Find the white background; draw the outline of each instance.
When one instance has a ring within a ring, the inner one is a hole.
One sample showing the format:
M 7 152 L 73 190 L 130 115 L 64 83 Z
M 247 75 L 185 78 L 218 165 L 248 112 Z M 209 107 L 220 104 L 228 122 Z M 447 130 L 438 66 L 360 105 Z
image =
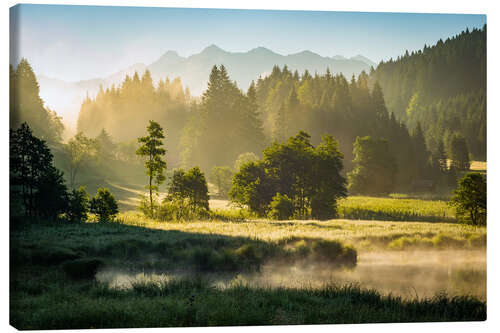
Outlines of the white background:
M 301 1 L 293 0 L 281 1 L 273 0 L 231 1 L 225 0 L 192 1 L 136 0 L 68 1 L 52 0 L 44 1 L 28 0 L 27 3 L 44 4 L 113 5 L 205 8 L 270 9 L 350 11 L 391 12 L 448 13 L 487 14 L 488 100 L 487 106 L 488 114 L 488 162 L 488 298 L 487 302 L 488 318 L 487 322 L 462 323 L 369 324 L 359 325 L 274 326 L 256 327 L 245 327 L 183 328 L 170 328 L 168 332 L 199 332 L 220 333 L 236 331 L 243 333 L 252 332 L 256 330 L 277 333 L 293 333 L 313 330 L 317 332 L 382 332 L 386 333 L 397 332 L 434 332 L 443 331 L 454 332 L 500 331 L 499 290 L 500 277 L 498 268 L 500 259 L 499 211 L 496 205 L 499 200 L 499 161 L 497 144 L 500 144 L 499 115 L 500 111 L 499 104 L 499 40 L 500 12 L 496 1 L 472 0 L 465 1 L 441 0 L 422 0 L 405 2 L 396 0 L 374 0 L 327 1 L 313 0 Z M 9 121 L 8 96 L 9 28 L 9 7 L 19 3 L 11 0 L 3 2 L 0 14 L 1 38 L 0 85 L 1 102 L 0 117 L 0 145 L 1 215 L 0 224 L 1 232 L 0 251 L 2 272 L 0 285 L 1 299 L 0 325 L 2 330 L 11 331 L 16 330 L 9 326 L 9 291 L 8 262 L 9 258 L 8 185 L 8 127 Z M 145 328 L 131 330 L 113 330 L 113 332 L 146 332 Z M 160 328 L 146 331 L 165 331 Z

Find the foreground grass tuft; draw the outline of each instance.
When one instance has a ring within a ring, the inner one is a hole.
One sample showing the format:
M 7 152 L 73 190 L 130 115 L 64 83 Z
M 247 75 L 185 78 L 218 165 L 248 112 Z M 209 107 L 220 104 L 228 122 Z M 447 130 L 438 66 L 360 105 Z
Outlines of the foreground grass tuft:
M 328 284 L 322 289 L 294 288 L 258 288 L 240 284 L 224 289 L 214 288 L 202 280 L 180 279 L 159 284 L 147 283 L 135 284 L 131 290 L 114 290 L 96 283 L 88 285 L 85 293 L 79 292 L 77 287 L 64 290 L 66 297 L 62 300 L 58 299 L 56 292 L 29 298 L 16 296 L 11 317 L 11 324 L 20 329 L 73 329 L 96 328 L 154 327 L 203 326 L 297 324 L 348 323 L 403 322 L 434 321 L 466 321 L 486 319 L 486 307 L 484 303 L 470 297 L 449 297 L 443 294 L 428 299 L 408 300 L 390 296 L 381 296 L 377 291 L 364 289 L 354 285 L 339 286 L 334 284 Z

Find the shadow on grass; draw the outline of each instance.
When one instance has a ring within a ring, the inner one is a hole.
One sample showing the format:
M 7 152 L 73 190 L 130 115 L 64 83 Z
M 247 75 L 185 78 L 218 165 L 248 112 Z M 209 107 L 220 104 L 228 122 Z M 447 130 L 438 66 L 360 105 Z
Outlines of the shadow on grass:
M 252 287 L 241 284 L 222 289 L 215 288 L 200 276 L 210 272 L 236 272 L 240 270 L 256 270 L 267 260 L 279 260 L 290 263 L 313 256 L 326 262 L 336 257 L 351 263 L 355 260 L 355 251 L 339 243 L 319 239 L 291 238 L 276 242 L 266 242 L 250 238 L 155 229 L 117 224 L 43 224 L 39 225 L 26 225 L 11 232 L 10 323 L 18 329 L 62 329 L 250 325 L 391 322 L 483 320 L 486 316 L 486 304 L 471 297 L 448 297 L 444 295 L 430 299 L 410 300 L 381 296 L 378 292 L 357 287 L 328 285 L 321 289 Z M 89 278 L 88 272 L 101 265 L 134 271 L 164 269 L 193 269 L 200 273 L 197 278 L 176 279 L 160 283 L 153 282 L 135 283 L 131 289 L 115 289 Z
M 32 224 L 11 233 L 11 258 L 14 270 L 17 265 L 38 265 L 45 266 L 58 265 L 68 261 L 74 261 L 86 258 L 98 258 L 105 266 L 122 267 L 132 270 L 147 271 L 184 269 L 205 272 L 225 272 L 258 271 L 262 264 L 270 260 L 291 263 L 299 260 L 324 258 L 333 263 L 338 262 L 340 266 L 356 266 L 356 251 L 350 248 L 350 256 L 345 258 L 343 250 L 347 248 L 338 241 L 310 240 L 297 245 L 284 242 L 271 242 L 245 237 L 237 237 L 215 234 L 204 234 L 171 230 L 163 230 L 112 223 L 60 224 Z

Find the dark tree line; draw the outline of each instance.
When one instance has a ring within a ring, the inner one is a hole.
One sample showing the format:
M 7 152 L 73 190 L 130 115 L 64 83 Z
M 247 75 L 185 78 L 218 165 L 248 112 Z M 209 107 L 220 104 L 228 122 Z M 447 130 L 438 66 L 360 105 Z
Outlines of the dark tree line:
M 41 217 L 54 219 L 57 215 L 65 210 L 68 199 L 67 187 L 64 182 L 63 175 L 60 171 L 53 166 L 53 156 L 45 141 L 40 139 L 33 135 L 32 131 L 26 123 L 23 123 L 17 130 L 10 129 L 10 183 L 11 203 L 14 203 L 21 212 L 16 213 L 30 217 Z
M 53 166 L 53 156 L 45 141 L 35 136 L 27 123 L 23 123 L 18 129 L 10 129 L 9 153 L 10 157 L 10 216 L 52 220 L 56 220 L 62 216 L 71 221 L 86 222 L 88 212 L 96 214 L 100 221 L 111 221 L 118 212 L 118 204 L 107 188 L 100 188 L 94 198 L 89 199 L 84 187 L 69 192 L 65 183 L 62 172 Z
M 359 172 L 359 148 L 354 146 L 358 137 L 362 138 L 368 136 L 375 140 L 386 140 L 386 148 L 383 155 L 389 165 L 394 164 L 395 168 L 391 175 L 392 191 L 411 191 L 417 189 L 418 181 L 426 180 L 437 184 L 448 176 L 448 167 L 440 168 L 439 159 L 446 161 L 446 151 L 438 159 L 428 146 L 421 126 L 417 123 L 413 130 L 409 131 L 404 122 L 398 121 L 393 113 L 388 112 L 381 86 L 377 83 L 370 85 L 370 77 L 365 73 L 361 73 L 356 80 L 353 76 L 349 82 L 343 75 L 332 76 L 328 71 L 325 75 L 312 75 L 306 71 L 301 76 L 296 72 L 291 72 L 286 66 L 282 69 L 275 67 L 269 76 L 259 79 L 257 83 L 257 96 L 267 133 L 276 140 L 282 141 L 292 133 L 301 130 L 310 133 L 312 142 L 317 144 L 323 134 L 329 133 L 339 140 L 339 147 L 345 157 L 346 171 Z M 364 191 L 356 184 L 352 189 L 359 193 L 370 193 L 371 189 Z
M 437 147 L 439 140 L 444 140 L 447 149 L 450 143 L 451 136 L 457 133 L 465 137 L 470 150 L 475 159 L 486 160 L 486 25 L 481 29 L 467 30 L 454 37 L 439 41 L 433 46 L 424 46 L 423 50 L 411 53 L 407 52 L 402 56 L 396 59 L 381 63 L 369 74 L 372 82 L 379 82 L 384 92 L 389 111 L 395 113 L 397 119 L 404 121 L 408 127 L 413 128 L 417 122 L 421 123 L 427 140 L 433 148 Z

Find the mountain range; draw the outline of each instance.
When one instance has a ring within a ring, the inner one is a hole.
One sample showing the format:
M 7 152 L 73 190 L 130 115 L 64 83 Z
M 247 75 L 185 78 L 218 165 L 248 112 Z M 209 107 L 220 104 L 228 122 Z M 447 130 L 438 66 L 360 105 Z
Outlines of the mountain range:
M 377 66 L 373 61 L 361 55 L 349 58 L 338 55 L 331 57 L 324 57 L 308 50 L 297 53 L 286 55 L 281 55 L 263 47 L 255 48 L 247 52 L 228 52 L 214 45 L 210 45 L 197 54 L 182 58 L 176 51 L 167 51 L 158 60 L 148 65 L 139 62 L 107 77 L 74 82 L 69 82 L 41 75 L 37 76 L 40 87 L 40 95 L 48 107 L 54 110 L 63 117 L 63 121 L 70 127 L 75 127 L 81 103 L 87 94 L 91 97 L 96 95 L 100 86 L 105 88 L 120 84 L 127 75 L 132 75 L 137 72 L 141 75 L 146 69 L 150 70 L 152 77 L 155 82 L 161 79 L 180 77 L 184 86 L 189 87 L 192 96 L 200 96 L 205 89 L 211 68 L 216 64 L 224 64 L 232 80 L 236 81 L 240 88 L 247 89 L 252 80 L 257 80 L 260 75 L 264 76 L 270 73 L 274 65 L 282 66 L 287 65 L 290 70 L 298 70 L 300 74 L 306 69 L 313 74 L 317 72 L 324 73 L 328 67 L 332 73 L 342 73 L 346 76 L 357 75 L 364 70 L 369 72 L 370 66 Z

